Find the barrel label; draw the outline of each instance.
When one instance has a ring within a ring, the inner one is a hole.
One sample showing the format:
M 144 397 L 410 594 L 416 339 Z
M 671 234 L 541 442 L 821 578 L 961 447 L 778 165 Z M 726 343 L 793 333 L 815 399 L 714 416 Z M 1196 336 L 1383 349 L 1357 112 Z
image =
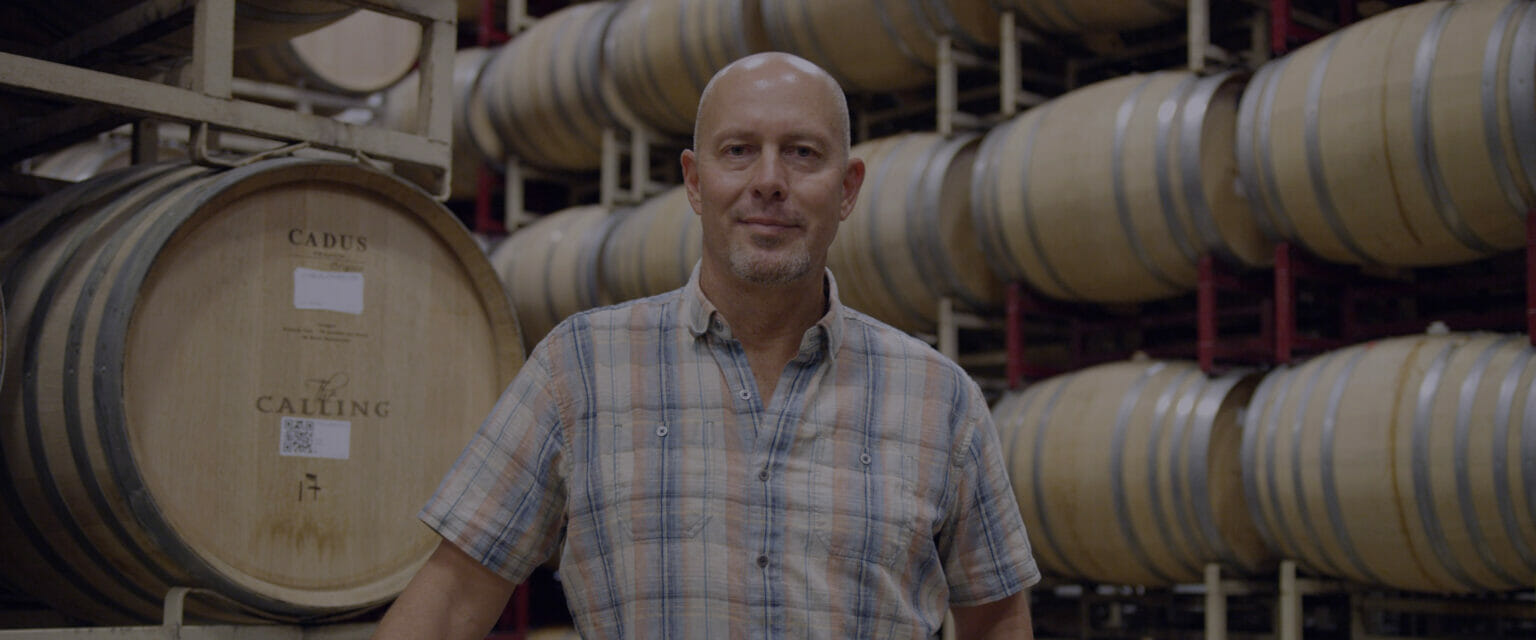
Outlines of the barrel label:
M 371 334 L 367 332 L 354 330 L 333 323 L 317 322 L 312 325 L 292 324 L 281 325 L 281 331 L 302 340 L 344 344 L 348 344 L 357 339 L 371 339 Z
M 334 252 L 336 251 L 362 253 L 367 251 L 367 238 L 361 235 L 341 234 L 325 231 L 317 231 L 300 228 L 293 228 L 288 231 L 288 241 L 294 246 Z
M 282 392 L 259 395 L 255 398 L 254 407 L 260 413 L 287 416 L 298 416 L 304 419 L 319 417 L 315 422 L 336 422 L 323 419 L 328 418 L 388 418 L 390 414 L 390 402 L 385 400 L 351 397 L 344 395 L 351 376 L 345 372 L 336 372 L 327 376 L 309 377 L 304 380 L 305 394 L 291 396 Z M 341 424 L 351 424 L 347 422 L 337 422 Z
M 348 459 L 350 451 L 350 421 L 324 420 L 302 417 L 282 416 L 280 427 L 280 455 L 289 456 L 336 459 L 343 460 Z
M 295 309 L 332 311 L 357 315 L 364 312 L 364 274 L 353 272 L 323 271 L 300 267 L 294 269 L 294 305 Z

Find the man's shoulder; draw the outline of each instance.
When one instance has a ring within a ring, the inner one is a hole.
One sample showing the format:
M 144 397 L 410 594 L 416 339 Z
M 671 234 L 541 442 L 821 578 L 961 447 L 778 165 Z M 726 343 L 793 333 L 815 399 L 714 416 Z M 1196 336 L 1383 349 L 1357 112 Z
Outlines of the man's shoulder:
M 564 318 L 542 338 L 530 353 L 530 359 L 541 359 L 549 362 L 552 369 L 557 371 L 568 369 L 568 365 L 584 364 L 599 341 L 632 341 L 638 336 L 656 336 L 663 323 L 676 322 L 668 319 L 677 313 L 677 295 L 679 291 L 675 291 L 580 311 Z
M 589 331 L 595 329 L 640 328 L 653 328 L 667 317 L 676 313 L 678 308 L 677 302 L 683 290 L 679 289 L 648 297 L 629 300 L 618 303 L 580 311 L 564 319 L 557 328 L 563 333 L 574 331 Z
M 845 307 L 844 339 L 839 354 L 839 366 L 868 366 L 868 380 L 884 389 L 906 394 L 921 394 L 924 401 L 947 404 L 952 434 L 956 443 L 969 442 L 970 430 L 961 428 L 962 423 L 984 420 L 991 413 L 979 385 L 964 369 L 927 342 L 860 312 Z M 935 424 L 927 424 L 924 428 L 940 428 Z
M 866 314 L 844 306 L 844 347 L 856 353 L 872 355 L 877 360 L 903 361 L 908 362 L 916 361 L 943 371 L 950 375 L 958 382 L 970 382 L 969 375 L 956 363 L 945 356 L 930 344 Z

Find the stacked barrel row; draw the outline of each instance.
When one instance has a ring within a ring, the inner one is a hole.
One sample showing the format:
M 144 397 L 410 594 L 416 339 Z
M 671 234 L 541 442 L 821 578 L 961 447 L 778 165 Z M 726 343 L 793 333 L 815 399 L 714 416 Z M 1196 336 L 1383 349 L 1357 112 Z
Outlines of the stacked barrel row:
M 490 252 L 490 260 L 507 291 L 521 324 L 525 348 L 530 349 L 567 315 L 604 304 L 655 295 L 684 285 L 702 252 L 702 226 L 689 204 L 685 188 L 678 186 L 633 208 L 611 212 L 598 206 L 580 206 L 552 213 L 510 235 Z
M 46 196 L 0 225 L 0 289 L 4 314 L 0 383 L 0 580 L 77 620 L 116 624 L 158 621 L 170 587 L 192 587 L 217 595 L 188 600 L 190 619 L 233 621 L 324 621 L 358 614 L 393 599 L 435 547 L 435 536 L 412 519 L 523 360 L 516 320 L 483 250 L 442 204 L 400 179 L 358 163 L 282 158 L 225 170 L 175 163 L 135 166 L 106 173 Z
M 1140 302 L 1186 294 L 1194 289 L 1200 257 L 1212 253 L 1240 266 L 1266 267 L 1276 240 L 1291 240 L 1333 261 L 1406 266 L 1449 264 L 1473 260 L 1521 246 L 1524 212 L 1536 205 L 1536 103 L 1529 79 L 1536 71 L 1536 12 L 1527 2 L 1425 3 L 1382 14 L 1264 66 L 1252 80 L 1236 72 L 1201 78 L 1181 71 L 1124 76 L 1073 91 L 994 128 L 978 142 L 963 135 L 949 142 L 917 134 L 861 144 L 855 152 L 872 164 L 858 210 L 843 227 L 829 260 L 836 275 L 850 280 L 851 305 L 906 330 L 932 331 L 937 299 L 945 295 L 978 312 L 996 308 L 999 281 L 1017 280 L 1053 298 L 1104 303 Z M 1306 69 L 1305 91 L 1289 86 L 1297 69 Z M 1321 56 L 1329 48 L 1347 47 L 1349 55 Z M 556 131 L 554 125 L 529 129 L 528 135 Z M 553 141 L 546 144 L 568 151 L 580 146 Z M 583 5 L 581 11 L 600 12 L 602 5 Z M 575 74 L 549 76 L 574 82 Z
M 1403 8 L 1329 36 L 1259 70 L 1244 98 L 1240 118 L 1239 154 L 1243 187 L 1260 213 L 1260 222 L 1275 236 L 1293 240 L 1324 259 L 1359 264 L 1438 265 L 1475 259 L 1522 245 L 1524 216 L 1536 203 L 1536 71 L 1536 13 L 1529 2 L 1434 2 Z
M 0 23 L 0 33 L 6 49 L 44 48 L 116 17 L 122 22 L 128 17 L 153 21 L 153 17 L 122 16 L 136 4 L 131 0 L 81 0 L 65 3 L 42 0 L 18 0 L 7 4 L 3 15 L 8 19 Z M 237 0 L 233 47 L 238 51 L 279 44 L 350 17 L 357 9 L 343 2 L 308 0 Z M 123 62 L 186 57 L 192 51 L 193 29 L 191 24 L 183 23 L 152 29 L 148 39 L 130 38 L 124 43 L 111 43 L 109 55 L 118 56 Z
M 392 86 L 414 67 L 422 38 L 420 25 L 412 21 L 335 2 L 310 0 L 238 0 L 236 4 L 233 46 L 235 76 L 289 85 L 346 97 L 360 98 Z M 124 0 L 83 0 L 65 3 L 36 0 L 21 0 L 8 4 L 0 24 L 0 50 L 28 55 L 116 18 L 119 28 L 131 24 L 122 17 L 136 3 Z M 193 29 L 184 23 L 178 27 L 146 29 L 142 35 L 149 38 L 126 37 L 123 44 L 110 43 L 102 50 L 75 62 L 90 66 L 103 65 L 157 67 L 175 67 L 190 59 Z
M 980 242 L 993 268 L 1054 298 L 1133 303 L 1191 290 L 1197 256 L 1211 252 L 1243 265 L 1262 267 L 1271 241 L 1289 240 L 1330 261 L 1365 265 L 1430 266 L 1472 261 L 1522 246 L 1525 216 L 1536 199 L 1536 3 L 1491 1 L 1428 2 L 1395 10 L 1347 28 L 1260 68 L 1252 79 L 1155 74 L 1114 79 L 1069 93 L 993 130 L 980 152 L 972 196 Z M 1420 335 L 1359 345 L 1268 373 L 1208 379 L 1190 363 L 1135 361 L 1085 369 L 1006 396 L 994 409 L 1019 502 L 1042 568 L 1060 578 L 1152 586 L 1198 581 L 1204 563 L 1218 563 L 1237 573 L 1264 573 L 1276 558 L 1295 558 L 1318 574 L 1364 584 L 1428 592 L 1483 592 L 1529 588 L 1536 576 L 1536 372 L 1525 336 Z
M 913 133 L 861 143 L 852 152 L 866 161 L 866 180 L 854 212 L 841 227 L 829 252 L 828 263 L 838 280 L 844 303 L 910 332 L 932 332 L 936 329 L 939 298 L 952 296 L 962 308 L 983 311 L 997 307 L 1002 299 L 1002 285 L 980 259 L 969 213 L 969 185 L 979 138 L 973 135 L 947 139 L 933 133 Z M 702 254 L 702 228 L 684 189 L 680 185 L 633 208 L 609 213 L 600 207 L 582 206 L 555 212 L 512 234 L 490 253 L 517 310 L 529 348 L 566 315 L 599 305 L 662 293 L 683 285 Z
M 1210 252 L 1241 266 L 1260 267 L 1268 262 L 1270 241 L 1288 240 L 1327 260 L 1353 264 L 1415 267 L 1469 262 L 1523 246 L 1525 214 L 1536 205 L 1536 13 L 1529 1 L 1428 2 L 1383 13 L 1263 66 L 1246 85 L 1237 76 L 1198 78 L 1174 73 L 1117 78 L 1069 93 L 993 130 L 982 150 L 973 200 L 987 260 L 1005 278 L 1022 280 L 1050 297 L 1096 302 L 1136 302 L 1185 293 L 1193 288 L 1197 257 Z
M 1051 379 L 1007 395 L 993 408 L 1019 505 L 1043 571 L 1063 579 L 1156 586 L 1199 581 L 1205 563 L 1218 563 L 1239 574 L 1262 574 L 1280 557 L 1295 559 L 1317 574 L 1366 585 L 1427 592 L 1492 592 L 1530 588 L 1536 577 L 1536 354 L 1524 335 L 1443 334 L 1395 338 L 1346 348 L 1264 374 L 1235 374 L 1209 379 L 1190 363 L 1137 360 L 1094 367 Z
M 1201 256 L 1212 253 L 1234 264 L 1258 268 L 1269 264 L 1274 240 L 1292 240 L 1338 261 L 1411 266 L 1464 262 L 1521 246 L 1524 211 L 1536 205 L 1536 140 L 1529 115 L 1536 107 L 1529 78 L 1536 72 L 1536 13 L 1528 0 L 1472 3 L 1430 2 L 1382 14 L 1263 67 L 1253 80 L 1234 72 L 1204 77 L 1180 71 L 1120 77 L 1073 91 L 996 127 L 983 137 L 910 134 L 860 144 L 853 152 L 869 164 L 858 208 L 841 229 L 828 260 L 853 306 L 907 331 L 932 332 L 940 296 L 953 298 L 962 307 L 986 314 L 997 307 L 1001 281 L 1021 281 L 1051 298 L 1106 303 L 1143 302 L 1192 292 Z M 1310 62 L 1319 50 L 1365 42 L 1385 31 L 1395 39 L 1334 60 L 1332 68 Z M 1405 57 L 1391 52 L 1407 46 L 1419 62 L 1401 79 L 1396 66 L 1369 72 L 1356 66 Z M 685 252 L 659 247 L 648 252 L 668 258 L 672 285 L 680 284 L 689 266 Z M 1276 87 L 1279 77 L 1302 66 L 1309 69 L 1310 94 Z M 1392 110 L 1416 100 L 1423 104 L 1416 126 L 1400 126 Z M 1356 161 L 1393 168 L 1352 182 Z M 616 238 L 645 233 L 656 243 L 667 232 L 631 225 Z M 586 296 L 589 301 L 627 299 L 616 291 Z M 1476 100 L 1475 105 L 1440 104 L 1449 95 Z M 1398 99 L 1403 84 L 1427 90 Z M 1350 198 L 1346 209 L 1318 197 Z M 1370 251 L 1354 257 L 1342 246 Z M 1298 95 L 1310 104 L 1288 104 Z M 682 196 L 670 197 L 682 212 Z
M 475 72 L 456 82 L 456 95 L 475 104 L 458 106 L 457 114 L 471 118 L 483 113 L 485 127 L 469 138 L 476 153 L 455 159 L 455 175 L 475 176 L 481 164 L 497 167 L 510 155 L 531 166 L 554 171 L 589 171 L 600 167 L 602 131 L 611 125 L 677 139 L 690 136 L 699 98 L 710 76 L 731 61 L 758 51 L 790 51 L 824 66 L 851 92 L 882 92 L 931 86 L 936 75 L 940 36 L 950 36 L 958 47 L 985 54 L 998 47 L 1000 10 L 1017 11 L 1023 24 L 1042 31 L 1073 32 L 1138 28 L 1181 17 L 1184 3 L 1174 0 L 1142 0 L 1135 2 L 1062 3 L 1036 0 L 862 0 L 850 1 L 804 0 L 635 0 L 576 4 L 546 16 L 485 59 L 484 52 L 465 50 L 460 54 L 476 58 Z M 385 102 L 413 102 L 416 93 L 403 87 L 390 91 Z M 397 118 L 415 107 L 389 107 L 385 121 L 398 126 L 408 121 Z M 473 183 L 467 180 L 456 185 L 453 197 L 466 198 L 473 194 Z

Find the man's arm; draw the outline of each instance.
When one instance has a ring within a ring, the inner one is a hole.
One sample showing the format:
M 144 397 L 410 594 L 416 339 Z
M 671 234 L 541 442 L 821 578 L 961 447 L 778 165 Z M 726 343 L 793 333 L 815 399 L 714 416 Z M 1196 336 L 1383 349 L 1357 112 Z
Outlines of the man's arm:
M 955 622 L 957 638 L 968 640 L 974 639 L 991 640 L 1034 640 L 1029 607 L 1029 590 L 1024 590 L 1004 599 L 972 607 L 954 607 L 950 610 Z
M 436 550 L 411 581 L 383 618 L 373 636 L 376 640 L 437 638 L 471 640 L 483 639 L 492 628 L 516 586 L 478 562 L 451 543 L 442 540 Z

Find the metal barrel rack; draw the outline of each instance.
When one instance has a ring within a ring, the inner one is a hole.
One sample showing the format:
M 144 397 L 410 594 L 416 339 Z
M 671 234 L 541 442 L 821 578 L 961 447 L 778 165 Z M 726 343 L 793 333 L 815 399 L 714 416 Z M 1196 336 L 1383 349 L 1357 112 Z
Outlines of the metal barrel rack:
M 415 21 L 424 29 L 418 64 L 423 71 L 418 100 L 424 106 L 408 132 L 349 123 L 235 97 L 232 67 L 235 0 L 145 0 L 120 14 L 31 56 L 0 52 L 0 90 L 73 104 L 23 132 L 9 131 L 0 144 L 0 158 L 13 162 L 45 149 L 48 142 L 103 120 L 103 111 L 123 121 L 145 119 L 186 123 L 197 130 L 229 131 L 283 142 L 298 143 L 357 156 L 429 167 L 437 181 L 428 187 L 439 194 L 446 193 L 450 160 L 452 59 L 456 41 L 454 4 L 429 0 L 343 0 L 353 5 Z M 69 64 L 124 38 L 191 10 L 194 15 L 191 63 L 179 70 L 177 84 L 168 84 Z

